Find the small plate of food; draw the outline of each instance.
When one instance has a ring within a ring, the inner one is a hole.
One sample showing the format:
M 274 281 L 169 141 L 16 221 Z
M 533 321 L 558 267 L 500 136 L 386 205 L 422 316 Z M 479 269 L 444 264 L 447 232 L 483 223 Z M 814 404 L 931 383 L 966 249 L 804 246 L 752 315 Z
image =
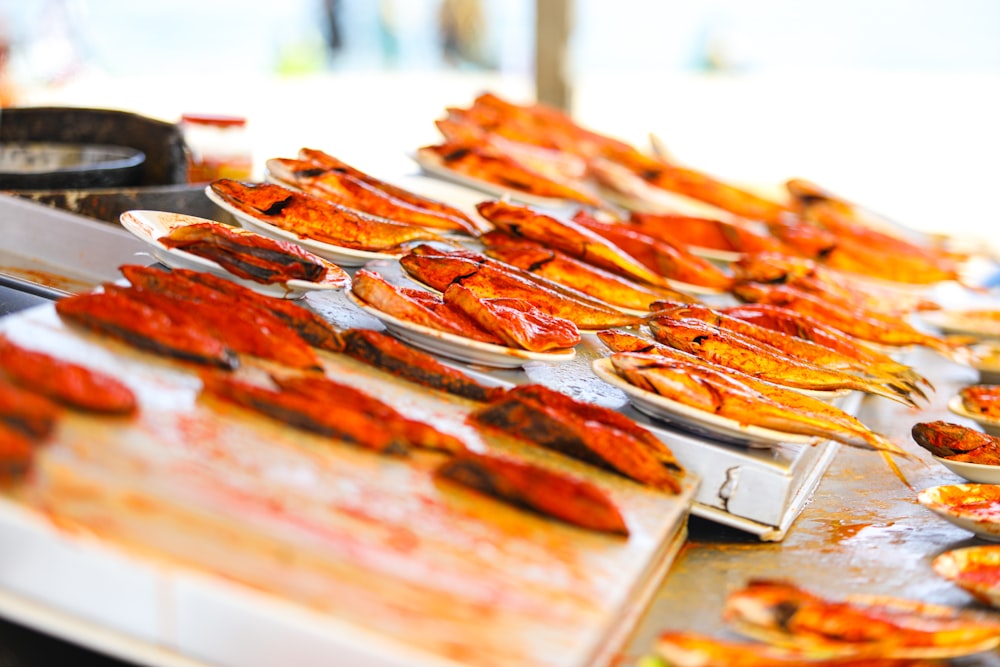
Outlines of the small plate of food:
M 365 302 L 351 292 L 347 292 L 348 297 L 355 305 L 381 321 L 388 331 L 397 337 L 415 346 L 440 356 L 461 362 L 499 368 L 517 368 L 530 361 L 555 362 L 569 361 L 575 357 L 576 349 L 572 348 L 549 352 L 533 352 L 495 344 L 482 342 L 424 326 L 395 317 Z
M 992 541 L 1000 541 L 1000 485 L 994 484 L 967 483 L 963 484 L 935 486 L 921 491 L 917 497 L 919 503 L 953 524 L 976 534 L 980 538 Z
M 454 284 L 441 296 L 421 289 L 398 287 L 387 282 L 376 272 L 363 268 L 356 273 L 353 288 L 347 295 L 355 305 L 380 320 L 390 333 L 418 347 L 454 360 L 500 368 L 515 368 L 531 361 L 562 362 L 574 358 L 580 337 L 579 332 L 571 322 L 540 313 L 528 304 L 509 299 L 480 299 L 464 286 Z
M 916 443 L 931 453 L 938 462 L 956 474 L 971 482 L 982 483 L 1000 483 L 1000 438 L 963 425 L 938 420 L 938 421 L 916 423 L 911 430 L 911 435 Z
M 685 431 L 730 443 L 745 445 L 750 444 L 766 445 L 785 444 L 815 444 L 820 438 L 774 430 L 740 422 L 689 406 L 633 385 L 618 374 L 609 358 L 594 360 L 592 367 L 596 375 L 602 380 L 624 392 L 639 411 L 659 420 L 672 424 Z
M 350 285 L 350 277 L 342 268 L 292 243 L 206 219 L 177 213 L 147 210 L 132 210 L 121 213 L 120 220 L 123 227 L 151 247 L 151 255 L 169 267 L 205 271 L 226 278 L 266 295 L 296 299 L 313 290 L 340 290 Z
M 924 312 L 920 313 L 920 317 L 923 321 L 947 334 L 967 335 L 985 339 L 1000 339 L 1000 308 L 970 308 L 968 309 L 942 310 Z
M 891 659 L 941 659 L 965 656 L 992 650 L 1000 643 L 1000 621 L 994 613 L 881 595 L 854 594 L 839 598 L 824 597 L 785 579 L 751 579 L 744 588 L 730 592 L 724 604 L 722 615 L 738 633 L 768 645 L 812 654 L 813 660 L 830 659 L 836 664 L 880 664 Z M 786 664 L 813 664 L 810 659 Z
M 995 341 L 984 341 L 970 347 L 972 357 L 970 361 L 971 365 L 979 371 L 979 382 L 985 384 L 1000 384 L 1000 340 Z
M 1000 437 L 1000 385 L 972 385 L 962 389 L 948 402 L 948 409 L 958 415 L 972 420 L 979 424 L 987 434 Z
M 528 169 L 505 155 L 479 152 L 475 147 L 457 146 L 450 150 L 448 143 L 440 146 L 427 146 L 419 149 L 411 156 L 421 169 L 428 174 L 465 186 L 496 197 L 506 197 L 531 206 L 548 209 L 568 209 L 583 205 L 600 207 L 604 204 L 597 196 Z
M 374 259 L 392 258 L 403 252 L 402 245 L 411 240 L 442 240 L 437 234 L 419 228 L 403 229 L 410 227 L 354 215 L 335 205 L 313 198 L 306 199 L 300 216 L 294 216 L 289 206 L 280 206 L 283 201 L 266 210 L 273 215 L 245 210 L 217 192 L 214 183 L 205 188 L 206 196 L 215 204 L 235 217 L 242 226 L 266 236 L 296 243 L 310 251 L 340 266 L 358 267 Z M 299 201 L 309 196 L 275 184 L 242 184 L 228 181 L 245 192 L 257 187 L 269 186 L 282 189 L 288 201 Z M 355 227 L 371 230 L 359 244 L 366 247 L 350 247 L 330 241 L 335 236 L 346 238 L 353 235 L 358 238 Z M 322 215 L 311 218 L 309 211 L 312 205 L 337 212 L 334 216 L 341 215 L 349 217 L 345 225 L 332 224 L 327 221 L 338 218 Z M 316 220 L 324 221 L 317 226 Z M 282 227 L 274 223 L 281 221 Z
M 984 545 L 961 548 L 949 551 L 939 555 L 932 562 L 932 568 L 939 575 L 964 589 L 981 602 L 990 606 L 1000 608 L 1000 545 Z

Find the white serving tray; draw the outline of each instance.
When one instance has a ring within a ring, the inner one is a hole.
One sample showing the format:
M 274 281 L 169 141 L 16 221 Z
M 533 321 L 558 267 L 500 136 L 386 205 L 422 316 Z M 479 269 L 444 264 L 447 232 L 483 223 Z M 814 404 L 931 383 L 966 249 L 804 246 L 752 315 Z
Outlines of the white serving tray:
M 433 481 L 431 470 L 442 454 L 420 454 L 406 461 L 332 444 L 247 412 L 198 399 L 196 371 L 65 326 L 48 304 L 2 319 L 0 329 L 18 343 L 105 371 L 125 381 L 138 395 L 142 409 L 136 418 L 111 419 L 68 413 L 38 454 L 33 474 L 0 502 L 0 615 L 128 660 L 167 667 L 197 664 L 238 666 L 349 664 L 380 667 L 537 664 L 564 667 L 610 664 L 671 565 L 686 535 L 686 520 L 698 481 L 692 474 L 680 495 L 668 496 L 599 470 L 586 473 L 620 506 L 632 532 L 627 540 L 568 527 Z M 327 373 L 389 401 L 406 414 L 429 416 L 443 430 L 473 438 L 464 418 L 472 405 L 389 378 L 349 359 L 323 353 Z M 581 473 L 588 467 L 518 443 L 489 441 L 488 447 L 512 448 L 531 460 Z

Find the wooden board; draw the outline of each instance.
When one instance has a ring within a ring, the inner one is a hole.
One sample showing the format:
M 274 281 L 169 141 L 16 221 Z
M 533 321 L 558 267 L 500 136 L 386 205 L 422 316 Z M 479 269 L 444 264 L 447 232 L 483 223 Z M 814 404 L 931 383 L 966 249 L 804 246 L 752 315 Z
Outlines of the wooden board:
M 18 562 L 16 552 L 0 560 L 0 591 L 42 601 L 53 610 L 95 619 L 95 623 L 195 660 L 232 665 L 275 664 L 275 641 L 296 664 L 323 664 L 337 656 L 351 658 L 351 664 L 404 665 L 587 665 L 608 660 L 676 553 L 697 481 L 690 479 L 679 497 L 653 492 L 625 479 L 513 441 L 483 438 L 464 421 L 474 404 L 408 384 L 337 355 L 323 355 L 327 374 L 386 399 L 401 411 L 461 437 L 470 447 L 511 451 L 536 462 L 585 475 L 609 493 L 621 509 L 632 532 L 628 539 L 583 531 L 521 510 L 434 478 L 431 472 L 444 455 L 423 452 L 406 459 L 383 457 L 293 429 L 235 407 L 198 397 L 197 369 L 154 357 L 65 326 L 47 305 L 1 321 L 0 326 L 15 342 L 111 373 L 129 384 L 140 398 L 141 413 L 133 419 L 110 419 L 67 413 L 54 437 L 40 452 L 32 478 L 11 493 L 11 502 L 46 520 L 31 524 L 33 566 Z M 37 561 L 82 545 L 97 549 L 89 587 L 54 590 Z M 130 577 L 138 577 L 150 590 L 116 603 Z M 240 372 L 265 373 L 267 366 L 250 361 Z M 0 512 L 0 534 L 12 526 Z M 106 600 L 94 591 L 109 590 Z

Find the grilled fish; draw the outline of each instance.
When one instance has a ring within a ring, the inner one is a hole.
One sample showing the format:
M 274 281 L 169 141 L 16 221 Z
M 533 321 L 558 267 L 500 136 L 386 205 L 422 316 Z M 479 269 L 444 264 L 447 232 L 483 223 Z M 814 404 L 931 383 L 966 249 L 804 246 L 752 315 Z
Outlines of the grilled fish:
M 81 294 L 65 298 L 56 302 L 55 311 L 65 319 L 97 332 L 117 339 L 141 349 L 187 361 L 230 369 L 237 368 L 237 355 L 217 337 L 205 331 L 195 318 L 176 310 L 168 314 L 148 304 L 137 301 L 125 294 L 108 292 Z
M 442 292 L 455 282 L 471 290 L 480 298 L 515 298 L 524 300 L 545 313 L 571 321 L 581 329 L 594 329 L 635 324 L 641 320 L 584 296 L 579 296 L 558 285 L 515 269 L 507 269 L 492 263 L 480 263 L 459 255 L 421 252 L 420 245 L 414 251 L 400 258 L 400 263 L 410 276 Z
M 649 310 L 651 303 L 662 300 L 681 302 L 690 302 L 693 298 L 673 289 L 644 285 L 574 258 L 560 251 L 547 248 L 540 243 L 513 237 L 501 232 L 493 231 L 480 237 L 487 247 L 486 253 L 489 257 L 573 289 L 618 308 L 637 310 Z
M 635 386 L 661 395 L 689 406 L 745 424 L 786 432 L 831 439 L 848 445 L 902 455 L 907 453 L 887 438 L 870 430 L 855 418 L 828 403 L 729 369 L 711 366 L 691 355 L 677 351 L 658 350 L 658 354 L 614 353 L 610 358 L 618 374 Z
M 69 407 L 99 413 L 119 415 L 128 415 L 137 411 L 137 402 L 134 394 L 128 386 L 109 375 L 52 356 L 42 352 L 25 348 L 0 335 L 0 372 L 15 384 Z
M 283 283 L 293 279 L 315 282 L 325 278 L 331 271 L 337 273 L 342 283 L 349 280 L 346 273 L 338 267 L 305 250 L 296 244 L 269 238 L 249 231 L 210 221 L 176 227 L 168 234 L 158 238 L 159 242 L 169 248 L 176 248 L 212 260 L 233 274 L 246 279 L 265 284 Z
M 279 181 L 309 194 L 360 213 L 396 222 L 428 228 L 477 235 L 479 230 L 465 215 L 448 214 L 425 208 L 401 199 L 342 169 L 322 167 L 311 161 L 286 158 L 273 158 L 266 161 L 268 172 Z
M 628 527 L 620 512 L 607 495 L 596 486 L 585 480 L 513 458 L 467 451 L 444 462 L 434 473 L 437 477 L 453 481 L 514 504 L 586 529 L 628 535 Z
M 441 240 L 438 235 L 420 227 L 363 217 L 315 197 L 274 184 L 247 184 L 229 179 L 220 179 L 211 183 L 212 190 L 227 202 L 247 214 L 298 236 L 329 244 L 365 251 L 396 251 L 405 243 L 417 240 Z

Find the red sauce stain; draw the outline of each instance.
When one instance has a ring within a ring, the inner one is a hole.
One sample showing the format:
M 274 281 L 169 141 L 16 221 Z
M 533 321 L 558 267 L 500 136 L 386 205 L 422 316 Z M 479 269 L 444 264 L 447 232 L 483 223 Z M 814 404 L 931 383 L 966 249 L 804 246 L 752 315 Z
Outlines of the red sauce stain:
M 35 269 L 4 267 L 0 266 L 0 272 L 26 281 L 71 293 L 77 293 L 89 290 L 92 286 L 83 281 L 59 274 Z

